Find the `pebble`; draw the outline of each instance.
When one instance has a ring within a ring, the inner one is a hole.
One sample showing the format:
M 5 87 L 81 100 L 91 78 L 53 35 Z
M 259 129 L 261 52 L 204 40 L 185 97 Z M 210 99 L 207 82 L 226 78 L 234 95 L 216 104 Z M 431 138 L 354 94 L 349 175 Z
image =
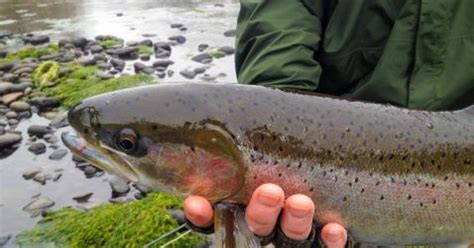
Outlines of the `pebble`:
M 88 202 L 91 197 L 93 194 L 93 192 L 90 192 L 83 194 L 73 197 L 72 199 L 78 203 L 81 203 Z
M 166 73 L 164 72 L 159 72 L 156 74 L 158 78 L 162 79 L 166 77 Z
M 112 66 L 118 69 L 123 70 L 125 66 L 125 61 L 117 58 L 112 58 L 110 62 L 111 62 Z
M 170 60 L 158 60 L 154 62 L 153 62 L 152 66 L 155 67 L 163 67 L 167 68 L 169 65 L 173 65 L 174 63 L 174 61 Z
M 16 102 L 11 103 L 9 107 L 13 110 L 18 112 L 19 111 L 28 111 L 30 110 L 30 106 L 27 102 L 23 101 L 14 101 Z
M 194 79 L 196 75 L 197 75 L 195 71 L 188 70 L 185 70 L 178 72 L 184 77 L 188 79 Z
M 55 128 L 59 128 L 64 127 L 69 125 L 67 119 L 67 112 L 61 112 L 63 113 L 58 113 L 57 117 L 54 118 L 49 124 L 49 126 Z
M 114 176 L 110 179 L 109 183 L 112 189 L 113 193 L 114 193 L 117 195 L 122 195 L 126 194 L 130 191 L 130 187 L 128 183 L 124 180 L 116 176 Z
M 140 60 L 145 61 L 149 61 L 150 59 L 150 55 L 146 54 L 142 54 L 144 55 L 140 55 Z
M 169 26 L 174 29 L 178 29 L 184 26 L 183 25 L 183 24 L 178 23 L 174 23 Z
M 96 60 L 93 58 L 84 57 L 80 57 L 80 58 L 76 60 L 77 63 L 84 66 L 89 66 L 94 65 L 96 64 Z
M 138 57 L 137 50 L 138 52 L 138 48 L 136 47 L 126 47 L 122 48 L 117 48 L 110 51 L 111 55 L 115 55 L 122 59 L 135 59 Z
M 41 196 L 33 200 L 23 207 L 23 211 L 30 212 L 34 212 L 44 210 L 51 207 L 55 204 L 55 202 L 49 198 L 45 196 Z
M 126 46 L 135 47 L 133 46 L 138 46 L 139 43 L 136 41 L 128 41 L 126 44 Z
M 0 238 L 0 247 L 6 247 L 6 246 L 11 238 L 13 236 L 9 234 L 5 235 L 1 235 Z
M 235 53 L 235 49 L 233 47 L 229 46 L 225 46 L 221 47 L 217 50 L 227 55 L 231 55 Z
M 56 150 L 52 153 L 49 155 L 49 159 L 54 160 L 60 160 L 67 155 L 68 151 L 65 149 L 60 149 Z
M 35 142 L 37 143 L 34 143 L 27 149 L 31 152 L 37 155 L 40 154 L 45 153 L 46 151 L 46 146 L 45 144 L 40 142 Z
M 22 174 L 22 177 L 26 180 L 32 179 L 33 178 L 43 170 L 40 168 L 30 168 L 26 169 Z
M 97 171 L 97 169 L 93 166 L 89 164 L 90 165 L 87 165 L 84 169 L 84 173 L 86 177 L 86 178 L 90 178 L 94 176 Z
M 102 53 L 98 54 L 96 54 L 92 57 L 97 61 L 101 61 L 106 62 L 108 59 L 106 55 Z
M 5 132 L 5 127 L 0 125 L 0 135 L 1 135 L 5 134 L 6 130 Z
M 135 62 L 133 65 L 135 73 L 137 73 L 137 74 L 143 71 L 144 71 L 144 70 L 146 67 L 146 65 L 140 62 Z
M 10 147 L 15 144 L 16 144 L 22 140 L 22 136 L 19 134 L 15 133 L 11 133 L 7 132 L 2 135 L 0 135 L 0 148 L 3 148 Z
M 13 32 L 9 30 L 0 30 L 0 39 L 6 38 L 12 36 L 13 34 Z
M 43 139 L 47 142 L 51 144 L 54 144 L 58 142 L 60 140 L 57 137 L 52 134 L 45 134 L 43 137 Z
M 192 58 L 192 62 L 193 61 L 200 63 L 207 64 L 213 61 L 211 60 L 213 59 L 211 55 L 207 53 L 202 53 L 198 55 L 197 55 Z
M 224 33 L 225 38 L 226 37 L 235 37 L 236 35 L 236 30 L 234 29 L 226 31 Z
M 94 54 L 99 53 L 103 51 L 103 47 L 99 45 L 94 45 L 90 47 L 91 54 L 92 53 Z
M 72 40 L 72 44 L 76 47 L 82 48 L 86 46 L 88 44 L 88 40 L 84 37 L 77 37 L 73 39 Z
M 45 185 L 47 180 L 53 179 L 52 178 L 52 176 L 48 174 L 46 175 L 38 174 L 32 179 L 35 181 L 41 184 L 41 185 Z
M 62 176 L 62 173 L 55 173 L 52 178 L 53 181 L 55 182 L 59 180 Z
M 13 111 L 10 111 L 6 113 L 5 116 L 6 118 L 11 119 L 15 119 L 19 116 L 18 115 L 17 113 Z
M 25 38 L 24 37 L 24 41 L 31 44 L 37 46 L 35 45 L 40 45 L 45 44 L 50 42 L 50 37 L 46 35 L 36 35 L 31 37 Z
M 206 67 L 200 67 L 196 68 L 193 70 L 196 74 L 200 74 L 204 73 L 207 69 Z
M 58 113 L 53 111 L 48 111 L 50 112 L 45 112 L 41 113 L 41 116 L 45 117 L 47 119 L 51 120 L 55 119 L 58 115 Z
M 97 67 L 102 70 L 108 70 L 113 67 L 112 66 L 112 65 L 108 63 L 102 61 L 98 61 L 96 64 Z
M 84 171 L 86 167 L 87 168 L 89 166 L 91 166 L 91 164 L 87 162 L 83 161 L 85 162 L 79 162 L 76 164 L 76 168 L 78 168 L 80 170 Z
M 106 72 L 101 71 L 97 73 L 97 77 L 99 77 L 101 79 L 105 80 L 109 79 L 114 78 L 114 75 L 111 74 Z
M 153 47 L 153 41 L 149 39 L 147 39 L 140 41 L 140 43 L 138 44 L 150 47 Z
M 28 99 L 28 103 L 34 106 L 36 106 L 40 109 L 46 109 L 59 107 L 60 103 L 53 97 L 34 97 L 29 100 Z
M 153 74 L 155 70 L 154 68 L 150 67 L 145 67 L 142 71 L 143 73 L 148 74 Z
M 30 136 L 35 136 L 41 138 L 45 135 L 48 134 L 50 134 L 54 132 L 53 128 L 52 128 L 48 126 L 40 125 L 30 125 L 32 126 L 28 127 L 27 132 L 29 135 Z
M 177 36 L 172 36 L 168 38 L 168 39 L 172 41 L 176 41 L 179 44 L 184 44 L 186 42 L 186 38 L 184 36 L 180 35 L 175 35 Z
M 14 126 L 18 124 L 20 122 L 16 119 L 8 119 L 8 123 L 10 126 Z
M 174 71 L 172 70 L 168 70 L 167 73 L 168 77 L 172 77 L 174 75 Z
M 202 52 L 208 48 L 209 48 L 209 45 L 207 44 L 199 44 L 198 47 L 198 51 L 201 52 Z
M 164 50 L 160 48 L 155 51 L 155 58 L 161 59 L 162 58 L 169 58 L 171 56 L 171 52 L 166 50 Z

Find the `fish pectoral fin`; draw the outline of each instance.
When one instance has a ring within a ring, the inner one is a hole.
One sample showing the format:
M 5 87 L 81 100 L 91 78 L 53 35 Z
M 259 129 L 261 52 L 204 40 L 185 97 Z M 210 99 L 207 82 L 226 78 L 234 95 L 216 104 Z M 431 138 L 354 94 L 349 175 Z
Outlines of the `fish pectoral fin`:
M 260 247 L 260 242 L 256 236 L 251 232 L 245 220 L 245 210 L 241 205 L 222 203 L 218 203 L 215 207 L 215 216 L 214 220 L 215 236 L 215 245 L 219 248 L 231 248 L 238 247 L 247 248 Z

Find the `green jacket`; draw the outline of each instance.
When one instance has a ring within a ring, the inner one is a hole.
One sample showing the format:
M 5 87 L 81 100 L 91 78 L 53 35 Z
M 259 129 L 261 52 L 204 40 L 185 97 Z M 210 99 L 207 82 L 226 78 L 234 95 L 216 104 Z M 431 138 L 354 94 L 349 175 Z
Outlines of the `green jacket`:
M 238 22 L 237 37 L 236 69 L 240 83 L 315 91 L 328 94 L 343 95 L 360 100 L 385 103 L 411 108 L 437 110 L 457 109 L 474 104 L 474 0 L 295 0 L 241 0 L 241 9 Z

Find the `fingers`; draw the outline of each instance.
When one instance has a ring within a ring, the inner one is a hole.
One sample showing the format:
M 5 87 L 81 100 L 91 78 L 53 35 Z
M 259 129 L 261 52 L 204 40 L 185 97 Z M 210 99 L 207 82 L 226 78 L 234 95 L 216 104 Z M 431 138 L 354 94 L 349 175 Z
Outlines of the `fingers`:
M 324 226 L 321 231 L 321 238 L 325 245 L 329 247 L 330 248 L 344 248 L 347 241 L 347 233 L 345 229 L 345 228 L 338 224 L 334 223 L 331 223 Z
M 281 220 L 281 228 L 284 234 L 289 238 L 296 240 L 306 240 L 309 236 L 311 232 L 315 206 L 311 199 L 303 194 L 297 194 L 293 195 L 286 200 Z
M 259 236 L 266 236 L 270 234 L 273 230 L 278 220 L 279 214 L 283 205 L 284 199 L 284 193 L 282 189 L 278 186 L 273 184 L 263 184 L 255 190 L 247 207 L 245 217 L 250 229 L 254 233 Z
M 198 196 L 190 196 L 185 199 L 184 204 L 184 210 L 186 218 L 193 224 L 198 227 L 205 228 L 211 226 L 213 222 L 213 209 L 209 201 L 202 197 Z

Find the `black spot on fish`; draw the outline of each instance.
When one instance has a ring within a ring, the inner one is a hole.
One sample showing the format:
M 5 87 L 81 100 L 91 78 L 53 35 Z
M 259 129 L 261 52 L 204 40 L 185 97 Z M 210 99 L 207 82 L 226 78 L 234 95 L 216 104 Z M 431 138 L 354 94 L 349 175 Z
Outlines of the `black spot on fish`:
M 165 107 L 169 107 L 170 105 L 170 103 L 166 102 L 165 105 Z
M 380 197 L 380 200 L 384 200 L 384 196 L 382 194 Z
M 364 193 L 366 191 L 364 190 L 366 189 L 362 188 L 360 193 Z
M 409 200 L 413 199 L 411 198 L 413 197 L 409 194 L 407 198 Z
M 280 173 L 279 172 L 278 177 L 281 177 L 282 175 L 282 173 Z
M 470 165 L 471 164 L 471 160 L 469 159 L 465 159 L 464 162 L 465 165 Z
M 435 200 L 433 200 L 432 203 L 435 204 L 438 202 Z
M 456 187 L 459 188 L 460 188 L 460 184 L 458 183 L 456 183 Z
M 420 202 L 420 207 L 423 207 L 424 206 L 423 202 Z
M 314 188 L 312 186 L 309 191 L 312 192 L 313 192 Z
M 356 184 L 359 180 L 359 178 L 357 176 L 354 181 Z
M 347 196 L 344 196 L 343 198 L 343 202 L 347 201 Z
M 375 185 L 378 186 L 380 183 L 378 180 Z

